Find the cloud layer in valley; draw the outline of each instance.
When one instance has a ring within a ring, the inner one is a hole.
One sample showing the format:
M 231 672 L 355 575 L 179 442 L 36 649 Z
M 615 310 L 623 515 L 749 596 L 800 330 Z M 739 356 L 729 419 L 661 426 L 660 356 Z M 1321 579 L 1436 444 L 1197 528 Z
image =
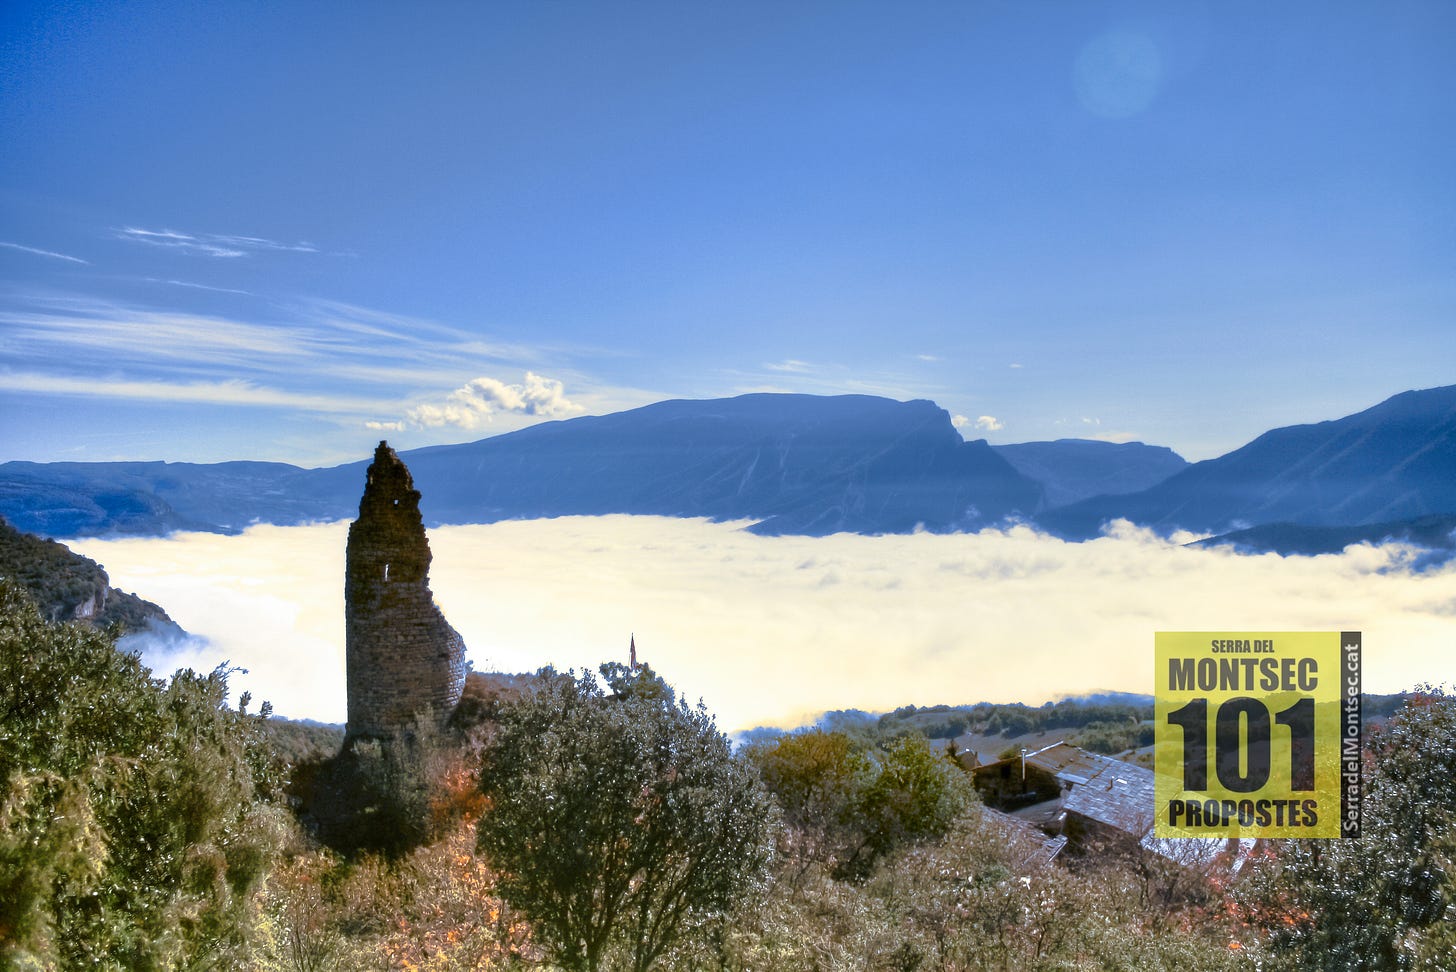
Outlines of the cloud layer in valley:
M 1456 564 L 1414 573 L 1407 549 L 1355 547 L 1336 557 L 1247 556 L 1183 547 L 1131 528 L 1085 544 L 1067 544 L 1024 528 L 970 535 L 759 537 L 726 523 L 610 515 L 432 529 L 432 588 L 478 669 L 532 670 L 548 663 L 564 668 L 625 659 L 628 637 L 635 633 L 640 654 L 691 699 L 702 697 L 725 729 L 796 723 L 826 709 L 1016 700 L 1035 703 L 1064 694 L 1103 689 L 1151 691 L 1152 634 L 1158 630 L 1363 630 L 1366 689 L 1383 693 L 1456 678 Z M 346 523 L 304 527 L 256 527 L 237 537 L 185 533 L 169 539 L 84 540 L 71 545 L 106 566 L 116 585 L 162 604 L 180 624 L 209 643 L 144 656 L 161 673 L 181 663 L 207 669 L 226 659 L 250 671 L 234 682 L 290 717 L 344 718 L 343 578 Z

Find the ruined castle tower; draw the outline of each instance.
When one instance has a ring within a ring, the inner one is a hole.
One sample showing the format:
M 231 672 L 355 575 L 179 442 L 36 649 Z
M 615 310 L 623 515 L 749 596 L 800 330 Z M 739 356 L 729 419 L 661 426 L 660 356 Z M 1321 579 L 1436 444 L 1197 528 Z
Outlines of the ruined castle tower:
M 358 518 L 349 528 L 345 595 L 348 714 L 347 737 L 387 737 L 393 729 L 408 724 L 416 712 L 428 707 L 443 720 L 461 697 L 465 674 L 464 644 L 435 604 L 427 580 L 432 557 L 418 506 L 421 494 L 415 489 L 408 469 L 386 442 L 381 440 L 369 469 Z

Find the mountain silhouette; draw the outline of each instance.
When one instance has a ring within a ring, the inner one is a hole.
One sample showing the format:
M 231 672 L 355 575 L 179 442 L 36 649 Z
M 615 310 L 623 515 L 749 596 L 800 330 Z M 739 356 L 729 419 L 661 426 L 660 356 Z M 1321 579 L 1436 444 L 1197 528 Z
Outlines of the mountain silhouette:
M 872 533 L 970 529 L 1013 515 L 1030 515 L 1042 502 L 1041 486 L 1017 472 L 982 440 L 965 442 L 946 411 L 928 401 L 898 402 L 878 397 L 757 394 L 719 400 L 662 402 L 621 413 L 551 422 L 474 442 L 400 452 L 423 495 L 421 511 L 430 524 L 490 522 L 514 518 L 622 513 L 751 520 L 759 533 L 821 535 L 844 531 Z M 159 534 L 182 528 L 234 532 L 254 522 L 289 524 L 353 516 L 367 460 L 315 471 L 277 463 L 7 463 L 0 466 L 0 512 L 24 529 L 53 536 L 111 533 Z
M 1231 540 L 1243 549 L 1323 549 L 1347 534 L 1308 534 L 1310 528 L 1373 527 L 1456 513 L 1456 386 L 1401 393 L 1361 413 L 1326 422 L 1275 429 L 1227 455 L 1191 465 L 1162 447 L 1070 440 L 1001 446 L 961 439 L 946 411 L 928 400 L 901 402 L 876 397 L 755 394 L 726 399 L 666 401 L 619 413 L 549 422 L 477 441 L 400 452 L 423 495 L 421 510 L 428 524 L 492 522 L 505 519 L 622 513 L 750 521 L 750 529 L 763 534 L 891 533 L 972 530 L 1018 517 L 1068 539 L 1094 538 L 1111 519 L 1122 518 L 1168 533 L 1180 529 L 1219 536 L 1282 523 L 1284 527 Z M 282 463 L 0 463 L 0 514 L 20 529 L 52 537 L 117 534 L 160 535 L 177 530 L 238 531 L 258 522 L 286 525 L 354 517 L 367 461 L 309 470 Z M 1429 523 L 1392 535 L 1427 538 Z
M 1103 494 L 1124 494 L 1144 490 L 1186 468 L 1190 464 L 1171 449 L 1137 442 L 1119 443 L 1072 438 L 994 446 L 993 450 L 1024 475 L 1041 483 L 1045 492 L 1044 499 L 1046 507 L 1058 507 Z
M 1037 524 L 1070 540 L 1097 536 L 1104 523 L 1118 517 L 1168 533 L 1176 529 L 1222 534 L 1278 523 L 1310 527 L 1359 526 L 1456 512 L 1456 385 L 1401 393 L 1359 413 L 1331 421 L 1274 429 L 1222 457 L 1200 462 L 1143 491 L 1128 495 L 1095 497 L 1038 515 Z
M 488 522 L 508 518 L 624 513 L 754 520 L 753 531 L 766 534 L 880 533 L 975 528 L 1014 514 L 1030 514 L 1041 500 L 1040 486 L 1015 471 L 983 441 L 964 442 L 945 411 L 929 401 L 897 402 L 879 397 L 754 394 L 727 399 L 667 401 L 620 413 L 548 423 L 464 445 L 431 447 L 401 453 L 423 494 L 425 517 L 436 523 Z M 330 495 L 340 482 L 356 482 L 361 465 L 326 471 L 311 482 Z

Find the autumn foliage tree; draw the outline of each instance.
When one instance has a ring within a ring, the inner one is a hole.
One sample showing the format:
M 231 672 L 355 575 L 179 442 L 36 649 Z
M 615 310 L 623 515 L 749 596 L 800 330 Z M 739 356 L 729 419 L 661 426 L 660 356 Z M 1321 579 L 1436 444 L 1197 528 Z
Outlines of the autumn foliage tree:
M 1362 835 L 1359 839 L 1280 842 L 1276 856 L 1259 862 L 1258 880 L 1250 884 L 1246 900 L 1255 919 L 1268 927 L 1275 950 L 1292 968 L 1386 970 L 1456 968 L 1456 697 L 1429 686 L 1411 696 L 1405 707 L 1372 733 L 1367 749 Z
M 815 729 L 786 735 L 748 752 L 782 811 L 786 825 L 785 850 L 804 865 L 823 864 L 838 878 L 863 879 L 881 856 L 899 846 L 942 835 L 976 799 L 966 775 L 916 733 L 902 736 L 883 749 L 871 750 L 842 733 Z
M 478 847 L 499 875 L 498 892 L 531 920 L 535 938 L 561 966 L 573 970 L 619 969 L 646 972 L 677 946 L 697 941 L 714 923 L 756 895 L 765 880 L 773 841 L 772 807 L 752 769 L 736 757 L 704 708 L 675 700 L 672 690 L 647 668 L 634 672 L 619 665 L 602 667 L 610 693 L 590 673 L 562 674 L 545 669 L 539 690 L 502 709 L 499 725 L 483 755 L 480 788 L 491 804 L 478 824 Z

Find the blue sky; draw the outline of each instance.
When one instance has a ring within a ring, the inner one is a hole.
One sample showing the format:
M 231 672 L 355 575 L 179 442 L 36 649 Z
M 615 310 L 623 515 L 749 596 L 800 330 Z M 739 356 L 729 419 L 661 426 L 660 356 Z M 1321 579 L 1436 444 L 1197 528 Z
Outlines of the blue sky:
M 8 2 L 0 16 L 0 460 L 276 459 L 312 465 L 363 458 L 382 435 L 401 447 L 475 439 L 546 419 L 617 410 L 671 397 L 713 397 L 765 389 L 933 399 L 964 420 L 963 434 L 1002 443 L 1070 436 L 1144 439 L 1201 459 L 1225 452 L 1272 426 L 1339 417 L 1404 389 L 1456 383 L 1456 6 L 1449 3 L 718 3 L 260 4 Z

